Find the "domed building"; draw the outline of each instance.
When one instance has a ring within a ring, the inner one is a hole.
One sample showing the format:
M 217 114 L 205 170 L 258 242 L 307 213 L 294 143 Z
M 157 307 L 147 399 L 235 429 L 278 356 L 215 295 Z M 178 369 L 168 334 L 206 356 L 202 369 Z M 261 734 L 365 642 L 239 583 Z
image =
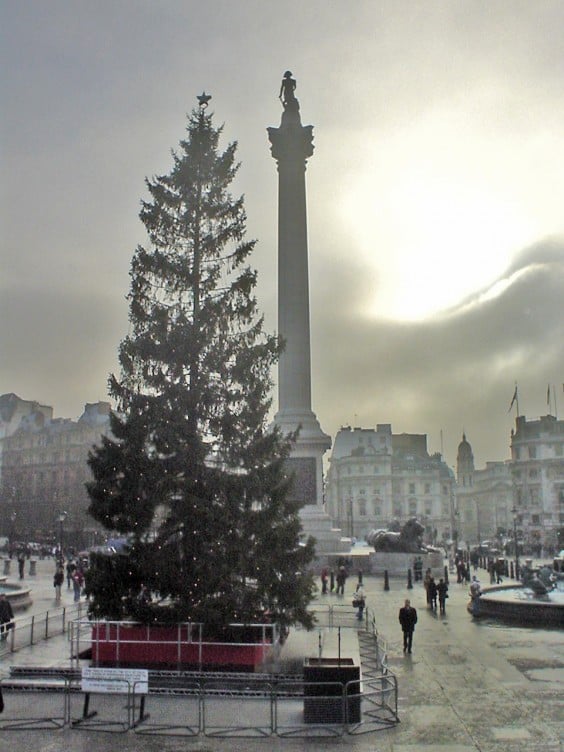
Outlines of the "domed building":
M 456 505 L 453 536 L 467 545 L 474 545 L 486 540 L 493 540 L 502 529 L 506 534 L 511 522 L 510 510 L 512 505 L 512 487 L 510 461 L 500 462 L 487 462 L 485 469 L 475 470 L 472 448 L 464 432 L 457 453 L 457 472 Z

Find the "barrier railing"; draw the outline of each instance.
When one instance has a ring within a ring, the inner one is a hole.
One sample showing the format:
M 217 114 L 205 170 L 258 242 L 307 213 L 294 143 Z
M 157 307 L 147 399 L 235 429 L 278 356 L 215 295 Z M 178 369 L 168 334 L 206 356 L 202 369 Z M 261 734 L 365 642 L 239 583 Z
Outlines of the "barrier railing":
M 16 618 L 13 623 L 14 627 L 7 631 L 6 639 L 0 641 L 0 656 L 15 652 L 21 649 L 38 643 L 43 640 L 66 633 L 74 620 L 82 618 L 87 612 L 88 604 L 83 602 L 79 602 L 64 607 L 60 607 L 38 614 Z
M 192 737 L 200 735 L 212 737 L 302 737 L 307 738 L 364 734 L 387 728 L 398 722 L 398 681 L 388 665 L 386 643 L 377 632 L 375 614 L 369 609 L 364 617 L 361 631 L 354 622 L 337 628 L 358 630 L 361 662 L 363 669 L 360 682 L 304 682 L 301 676 L 285 677 L 280 675 L 158 671 L 146 672 L 153 678 L 147 682 L 146 691 L 141 691 L 140 682 L 128 669 L 109 669 L 105 675 L 115 691 L 84 684 L 84 671 L 105 671 L 93 668 L 83 669 L 82 676 L 76 669 L 40 675 L 18 671 L 16 681 L 2 681 L 6 707 L 0 719 L 0 730 L 69 727 L 78 731 L 82 729 L 121 732 L 132 731 L 136 734 Z M 347 606 L 332 606 L 323 611 L 328 623 L 340 622 Z M 73 655 L 77 655 L 81 645 L 78 637 L 73 635 Z M 59 631 L 68 625 L 68 609 L 65 620 L 59 619 Z M 92 624 L 80 618 L 72 624 L 88 624 L 90 637 Z M 34 693 L 34 702 L 26 702 L 23 693 Z M 48 632 L 55 625 L 48 619 Z
M 71 659 L 78 665 L 79 656 L 87 649 L 92 651 L 92 665 L 142 664 L 148 662 L 175 665 L 180 669 L 184 665 L 197 665 L 200 671 L 205 664 L 230 662 L 229 655 L 221 655 L 222 650 L 234 652 L 232 663 L 237 663 L 236 658 L 252 666 L 264 661 L 279 638 L 278 624 L 229 624 L 227 628 L 240 639 L 221 640 L 205 638 L 205 624 L 188 622 L 175 625 L 143 625 L 136 622 L 93 621 L 85 617 L 73 621 L 70 626 Z M 253 635 L 254 639 L 244 639 L 245 632 Z
M 200 735 L 208 737 L 299 737 L 308 738 L 364 734 L 380 730 L 397 723 L 397 682 L 393 673 L 349 682 L 303 682 L 300 677 L 288 679 L 263 676 L 214 677 L 209 675 L 199 679 L 190 679 L 187 672 L 167 672 L 166 682 L 154 680 L 141 687 L 141 681 L 135 677 L 136 669 L 90 669 L 83 669 L 82 676 L 72 672 L 59 676 L 55 672 L 43 677 L 32 674 L 26 682 L 25 673 L 17 672 L 18 680 L 3 680 L 5 710 L 0 719 L 1 730 L 67 727 L 72 729 L 123 733 L 127 731 L 145 735 L 194 737 Z M 102 686 L 92 686 L 84 682 L 84 671 L 100 672 Z M 32 703 L 23 694 L 35 694 Z

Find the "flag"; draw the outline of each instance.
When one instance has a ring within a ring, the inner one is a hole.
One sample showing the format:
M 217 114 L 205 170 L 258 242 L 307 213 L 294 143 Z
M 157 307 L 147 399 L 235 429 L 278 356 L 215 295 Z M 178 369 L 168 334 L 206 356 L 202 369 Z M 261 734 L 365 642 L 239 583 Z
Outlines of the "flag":
M 516 384 L 514 393 L 509 407 L 508 412 L 510 412 L 513 406 L 517 399 L 517 386 Z
M 550 383 L 547 388 L 547 404 L 550 408 Z

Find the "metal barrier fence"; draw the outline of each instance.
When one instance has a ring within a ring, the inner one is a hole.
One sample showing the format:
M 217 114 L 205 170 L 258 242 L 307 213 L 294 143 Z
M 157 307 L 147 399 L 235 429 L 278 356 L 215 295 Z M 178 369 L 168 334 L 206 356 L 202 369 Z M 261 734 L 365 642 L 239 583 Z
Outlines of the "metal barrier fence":
M 175 690 L 152 690 L 147 694 L 141 693 L 135 683 L 123 679 L 107 680 L 115 682 L 115 689 L 107 692 L 84 691 L 78 679 L 65 677 L 53 677 L 47 682 L 17 686 L 8 679 L 2 682 L 5 704 L 5 711 L 0 717 L 0 730 L 43 730 L 67 727 L 76 731 L 84 730 L 123 733 L 130 731 L 143 735 L 192 737 L 196 736 L 256 738 L 274 736 L 303 738 L 350 735 L 375 731 L 394 724 L 398 718 L 382 715 L 382 708 L 386 706 L 385 694 L 393 689 L 392 684 L 385 678 L 359 690 L 357 681 L 344 684 L 333 682 L 302 683 L 298 693 L 294 681 L 276 680 L 269 684 L 262 682 L 258 688 L 251 677 L 247 682 L 247 686 L 236 694 L 227 694 L 206 680 L 185 683 Z
M 74 620 L 81 618 L 87 614 L 88 604 L 84 602 L 78 602 L 65 607 L 61 607 L 35 615 L 15 619 L 13 628 L 8 631 L 6 639 L 0 642 L 0 657 L 17 651 L 23 648 L 31 646 L 43 640 L 66 633 Z
M 176 665 L 179 670 L 183 665 L 196 665 L 201 669 L 205 664 L 228 662 L 228 658 L 221 655 L 222 645 L 232 651 L 239 649 L 239 658 L 244 653 L 243 662 L 253 667 L 264 660 L 279 638 L 278 624 L 228 624 L 233 637 L 225 642 L 218 639 L 211 640 L 205 636 L 205 624 L 186 622 L 173 625 L 152 624 L 148 625 L 125 621 L 94 621 L 86 616 L 70 622 L 71 659 L 78 666 L 79 659 L 85 650 L 91 650 L 92 666 L 108 665 L 110 661 L 116 665 L 141 664 L 148 659 L 148 652 L 159 653 L 162 663 Z M 253 639 L 244 639 L 249 630 L 253 634 Z M 146 647 L 150 642 L 150 651 Z M 233 639 L 236 634 L 239 639 Z
M 328 624 L 347 623 L 337 629 L 357 629 L 362 669 L 361 682 L 304 682 L 301 676 L 292 677 L 270 674 L 212 674 L 204 672 L 151 672 L 146 694 L 140 693 L 136 683 L 122 678 L 115 680 L 117 692 L 85 692 L 79 671 L 71 670 L 32 676 L 20 668 L 14 680 L 7 679 L 2 682 L 6 708 L 0 719 L 0 730 L 40 729 L 68 727 L 78 732 L 82 729 L 182 737 L 299 737 L 308 738 L 365 734 L 395 725 L 398 721 L 398 681 L 388 665 L 387 646 L 377 631 L 375 614 L 367 609 L 362 623 L 351 623 L 352 608 L 337 604 L 323 609 L 322 618 Z M 59 633 L 68 627 L 68 610 L 65 618 L 59 618 Z M 80 639 L 75 636 L 71 644 L 74 656 L 79 652 Z M 39 621 L 46 632 L 53 628 L 52 619 Z M 25 700 L 33 693 L 33 703 Z

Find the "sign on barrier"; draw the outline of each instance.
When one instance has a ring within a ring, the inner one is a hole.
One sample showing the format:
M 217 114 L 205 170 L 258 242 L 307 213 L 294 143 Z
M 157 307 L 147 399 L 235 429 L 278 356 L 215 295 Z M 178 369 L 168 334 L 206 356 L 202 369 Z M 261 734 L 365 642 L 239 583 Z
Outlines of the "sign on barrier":
M 148 694 L 148 669 L 143 669 L 96 668 L 82 668 L 81 688 L 84 693 L 100 693 L 127 694 L 131 692 L 135 694 Z

